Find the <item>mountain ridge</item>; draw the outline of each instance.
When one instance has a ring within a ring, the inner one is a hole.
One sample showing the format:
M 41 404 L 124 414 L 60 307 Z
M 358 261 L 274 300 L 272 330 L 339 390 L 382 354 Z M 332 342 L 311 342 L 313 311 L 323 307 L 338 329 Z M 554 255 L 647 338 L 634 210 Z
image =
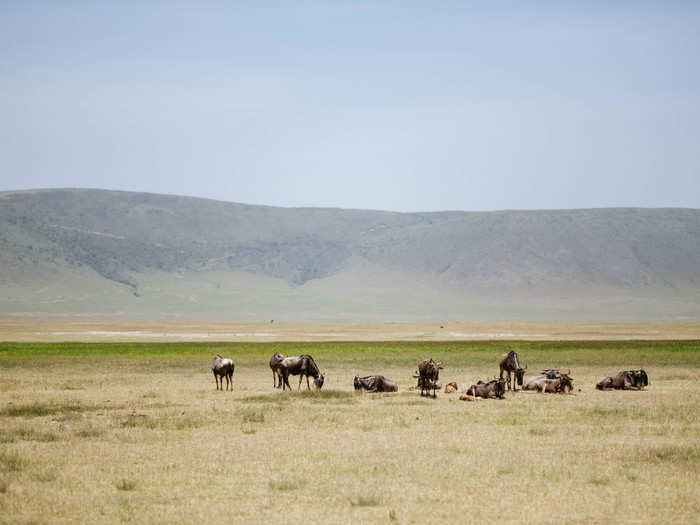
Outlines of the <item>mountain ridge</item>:
M 246 274 L 275 281 L 285 295 L 284 283 L 292 289 L 300 287 L 311 295 L 303 300 L 313 302 L 313 282 L 338 283 L 337 276 L 352 276 L 357 286 L 346 285 L 345 298 L 359 301 L 357 289 L 373 296 L 380 292 L 362 288 L 370 270 L 400 289 L 415 281 L 431 282 L 431 288 L 461 301 L 460 296 L 487 296 L 493 298 L 496 312 L 499 296 L 505 306 L 514 292 L 533 295 L 533 302 L 552 295 L 570 296 L 569 307 L 574 309 L 580 293 L 600 289 L 600 305 L 614 297 L 646 296 L 664 301 L 675 293 L 686 298 L 683 315 L 697 316 L 700 285 L 700 210 L 689 208 L 602 208 L 567 210 L 509 210 L 478 212 L 397 212 L 335 208 L 283 208 L 181 196 L 111 190 L 65 188 L 0 192 L 0 283 L 11 295 L 0 312 L 12 313 L 12 302 L 30 306 L 37 289 L 32 276 L 44 275 L 44 282 L 51 283 L 50 274 L 93 272 L 98 276 L 93 286 L 99 288 L 99 278 L 129 289 L 135 300 L 143 297 L 154 274 L 200 276 L 210 271 L 234 275 L 242 283 Z M 253 289 L 240 300 L 255 302 Z M 408 308 L 397 299 L 396 312 Z M 406 292 L 420 303 L 420 296 Z M 297 309 L 293 300 L 286 308 Z

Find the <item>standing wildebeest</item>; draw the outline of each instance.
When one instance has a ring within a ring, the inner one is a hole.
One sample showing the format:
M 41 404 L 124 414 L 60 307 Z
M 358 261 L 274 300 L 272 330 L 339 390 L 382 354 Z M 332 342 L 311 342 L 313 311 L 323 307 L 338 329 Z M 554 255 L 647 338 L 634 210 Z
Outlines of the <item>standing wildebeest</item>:
M 466 393 L 475 397 L 504 399 L 506 387 L 506 383 L 505 379 L 501 377 L 502 378 L 494 379 L 486 383 L 479 381 L 474 385 L 470 386 Z
M 527 367 L 522 368 L 518 360 L 518 355 L 514 350 L 502 355 L 499 363 L 500 371 L 499 377 L 503 378 L 504 370 L 507 374 L 506 378 L 508 390 L 511 390 L 511 372 L 513 373 L 518 385 L 522 386 L 524 373 Z M 516 392 L 517 388 L 514 384 L 512 390 Z
M 309 376 L 313 377 L 316 388 L 321 389 L 324 382 L 324 377 L 320 372 L 312 357 L 308 355 L 301 355 L 303 356 L 286 357 L 278 364 L 283 381 L 283 391 L 288 387 L 291 389 L 288 380 L 289 375 L 300 375 L 298 390 L 300 390 L 303 377 L 306 376 L 307 384 L 307 389 L 310 390 L 309 380 Z
M 282 375 L 280 370 L 279 365 L 285 356 L 275 352 L 271 358 L 269 364 L 273 374 L 273 388 L 278 388 L 282 387 Z
M 217 354 L 213 360 L 212 369 L 215 378 L 217 389 L 223 390 L 223 379 L 226 378 L 227 384 L 227 391 L 229 388 L 229 384 L 232 391 L 232 375 L 233 375 L 235 366 L 233 361 L 228 358 L 223 358 Z
M 646 373 L 643 369 L 636 370 L 620 371 L 615 377 L 608 377 L 600 381 L 596 384 L 596 388 L 600 390 L 610 390 L 614 389 L 631 390 L 640 390 L 647 386 L 648 386 L 648 377 Z
M 421 388 L 421 396 L 428 395 L 431 388 L 433 391 L 432 397 L 436 398 L 436 390 L 440 388 L 439 377 L 439 370 L 443 367 L 432 359 L 425 359 L 420 363 L 418 368 L 419 376 L 418 386 Z
M 355 390 L 363 389 L 369 392 L 398 392 L 398 385 L 392 380 L 381 375 L 376 375 L 374 376 L 367 376 L 363 377 L 355 376 L 354 381 L 354 386 Z

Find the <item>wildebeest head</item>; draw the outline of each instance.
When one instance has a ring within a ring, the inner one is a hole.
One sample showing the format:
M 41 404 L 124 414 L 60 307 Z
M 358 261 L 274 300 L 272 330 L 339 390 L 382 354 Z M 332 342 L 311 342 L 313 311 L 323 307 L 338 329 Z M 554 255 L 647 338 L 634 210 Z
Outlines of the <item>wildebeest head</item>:
M 506 387 L 506 381 L 504 378 L 500 378 L 495 380 L 494 391 L 496 397 L 501 398 L 504 396 Z M 521 379 L 519 384 L 522 385 L 522 379 Z
M 569 392 L 573 390 L 573 378 L 568 375 L 570 372 L 560 374 L 559 392 Z
M 636 380 L 637 386 L 642 387 L 646 387 L 649 383 L 647 374 L 644 369 L 634 370 L 634 375 Z
M 361 384 L 359 376 L 356 375 L 354 378 L 354 389 L 356 390 L 360 390 L 361 386 Z
M 318 387 L 319 391 L 322 387 L 324 383 L 324 378 L 323 374 L 320 374 L 320 372 L 316 378 L 314 378 L 314 383 L 317 389 Z
M 525 374 L 526 367 L 524 368 L 520 368 L 516 370 L 514 372 L 518 387 L 523 385 L 524 372 Z

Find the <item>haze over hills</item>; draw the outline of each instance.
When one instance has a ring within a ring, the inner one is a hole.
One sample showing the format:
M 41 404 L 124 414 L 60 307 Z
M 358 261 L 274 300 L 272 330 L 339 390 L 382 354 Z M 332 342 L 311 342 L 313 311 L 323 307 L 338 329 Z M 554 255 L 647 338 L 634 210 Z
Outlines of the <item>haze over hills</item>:
M 692 320 L 700 318 L 700 209 L 608 209 L 529 211 L 410 213 L 316 208 L 279 208 L 231 203 L 187 197 L 100 190 L 62 189 L 0 192 L 0 316 L 90 316 L 138 318 L 287 319 L 378 320 L 431 319 L 614 320 Z

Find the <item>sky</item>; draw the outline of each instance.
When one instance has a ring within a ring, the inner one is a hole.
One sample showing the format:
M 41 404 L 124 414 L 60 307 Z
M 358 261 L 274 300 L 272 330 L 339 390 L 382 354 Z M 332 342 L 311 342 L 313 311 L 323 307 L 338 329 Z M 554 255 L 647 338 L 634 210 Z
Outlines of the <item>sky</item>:
M 32 188 L 87 187 L 198 196 L 229 201 L 290 207 L 311 206 L 413 211 L 581 208 L 596 207 L 700 207 L 700 2 L 591 1 L 587 2 L 451 1 L 142 2 L 0 1 L 0 191 Z

